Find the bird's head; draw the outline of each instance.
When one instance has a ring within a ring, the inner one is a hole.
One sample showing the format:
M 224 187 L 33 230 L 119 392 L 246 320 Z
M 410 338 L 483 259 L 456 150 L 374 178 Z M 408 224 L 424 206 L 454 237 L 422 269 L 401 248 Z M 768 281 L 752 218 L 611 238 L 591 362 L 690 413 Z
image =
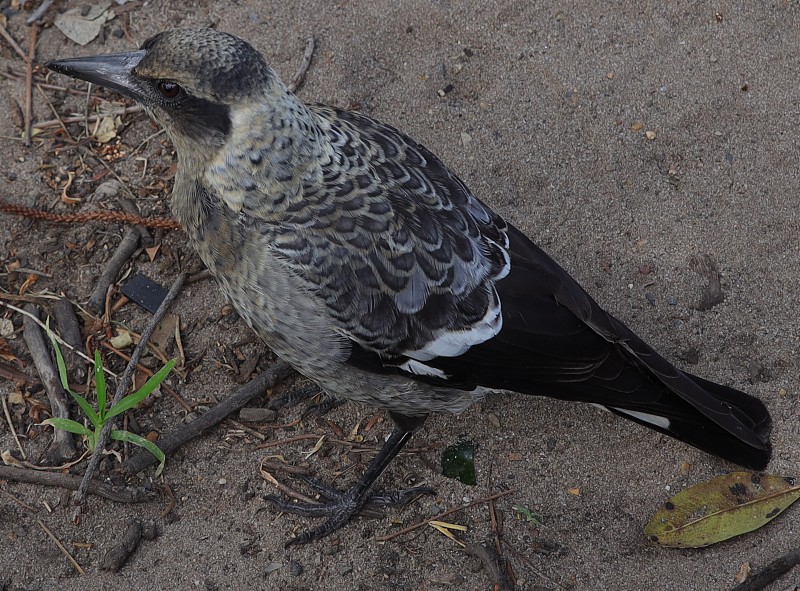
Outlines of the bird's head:
M 175 142 L 221 146 L 230 133 L 232 124 L 232 110 L 254 98 L 269 93 L 281 94 L 287 91 L 258 51 L 246 42 L 233 35 L 206 28 L 202 29 L 173 29 L 157 34 L 146 41 L 139 50 L 125 53 L 57 60 L 47 63 L 48 69 L 115 90 L 139 102 L 165 127 Z

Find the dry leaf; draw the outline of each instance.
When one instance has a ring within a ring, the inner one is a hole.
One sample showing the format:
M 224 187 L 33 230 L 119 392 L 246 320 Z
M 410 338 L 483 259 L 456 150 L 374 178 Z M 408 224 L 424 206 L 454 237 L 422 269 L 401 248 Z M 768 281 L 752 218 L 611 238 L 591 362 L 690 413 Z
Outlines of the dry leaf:
M 126 330 L 122 330 L 118 329 L 118 334 L 110 339 L 110 344 L 116 349 L 120 350 L 130 346 L 133 344 L 133 340 L 132 336 L 130 332 Z
M 154 261 L 161 246 L 161 244 L 158 244 L 158 245 L 151 247 L 144 248 L 147 255 L 151 262 L 155 262 Z
M 105 116 L 100 118 L 96 124 L 92 134 L 97 142 L 103 144 L 110 142 L 113 139 L 117 137 L 117 128 L 122 125 L 121 117 Z
M 570 494 L 574 496 L 580 496 L 582 490 L 578 487 L 572 487 L 568 489 L 569 494 Z
M 461 546 L 465 548 L 465 544 L 456 538 L 455 535 L 449 530 L 455 530 L 465 532 L 467 531 L 467 527 L 462 525 L 455 524 L 434 520 L 432 520 L 427 523 L 435 529 Z
M 308 452 L 304 457 L 304 459 L 309 459 L 309 458 L 320 450 L 323 444 L 325 438 L 325 434 L 319 438 L 319 439 L 311 451 Z
M 741 566 L 734 579 L 734 583 L 740 584 L 744 582 L 749 576 L 751 571 L 751 567 L 749 562 L 744 562 Z
M 104 24 L 115 17 L 113 10 L 108 10 L 111 4 L 111 0 L 104 1 L 89 7 L 87 14 L 82 14 L 85 10 L 83 6 L 77 7 L 58 14 L 54 18 L 53 23 L 64 35 L 79 45 L 86 45 L 96 38 L 102 30 Z
M 800 489 L 791 478 L 746 472 L 733 472 L 693 486 L 672 497 L 656 513 L 644 529 L 650 540 L 666 547 L 691 548 L 707 546 L 760 528 L 781 513 L 800 497 Z
M 11 319 L 7 318 L 0 318 L 0 336 L 5 337 L 9 337 L 13 335 L 14 331 L 13 323 Z M 7 346 L 6 342 L 2 340 L 2 344 Z

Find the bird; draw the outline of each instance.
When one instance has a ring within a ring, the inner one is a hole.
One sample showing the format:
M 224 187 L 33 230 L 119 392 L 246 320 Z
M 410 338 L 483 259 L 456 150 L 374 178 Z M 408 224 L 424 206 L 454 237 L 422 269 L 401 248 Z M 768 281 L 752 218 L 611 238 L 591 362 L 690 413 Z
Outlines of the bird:
M 291 539 L 289 545 L 314 541 L 340 529 L 368 505 L 405 497 L 373 493 L 375 481 L 431 413 L 459 413 L 496 390 L 590 403 L 731 462 L 759 471 L 766 467 L 771 455 L 769 411 L 757 398 L 678 369 L 602 307 L 552 258 L 482 201 L 435 154 L 394 127 L 354 111 L 303 102 L 287 88 L 259 51 L 238 36 L 210 28 L 183 28 L 157 33 L 132 52 L 55 60 L 46 64 L 50 70 L 112 89 L 136 101 L 164 128 L 176 148 L 178 163 L 169 207 L 191 243 L 239 314 L 276 354 L 335 398 L 359 402 L 389 412 L 394 428 L 378 453 L 352 487 L 342 492 L 315 482 L 321 501 L 316 505 L 266 498 L 280 509 L 327 520 Z

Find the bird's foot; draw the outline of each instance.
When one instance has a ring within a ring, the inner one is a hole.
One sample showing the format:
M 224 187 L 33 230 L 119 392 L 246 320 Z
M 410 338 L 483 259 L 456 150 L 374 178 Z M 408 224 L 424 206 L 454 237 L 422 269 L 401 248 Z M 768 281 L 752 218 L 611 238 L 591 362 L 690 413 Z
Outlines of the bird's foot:
M 312 478 L 304 477 L 303 480 L 318 493 L 323 500 L 318 504 L 293 502 L 274 495 L 267 495 L 263 498 L 281 511 L 309 517 L 329 517 L 322 525 L 304 532 L 286 542 L 286 546 L 303 544 L 318 540 L 334 532 L 346 524 L 355 516 L 361 514 L 382 515 L 377 509 L 385 507 L 403 507 L 424 494 L 436 494 L 432 487 L 420 486 L 404 490 L 371 494 L 360 489 L 357 485 L 347 491 L 343 491 L 327 486 Z

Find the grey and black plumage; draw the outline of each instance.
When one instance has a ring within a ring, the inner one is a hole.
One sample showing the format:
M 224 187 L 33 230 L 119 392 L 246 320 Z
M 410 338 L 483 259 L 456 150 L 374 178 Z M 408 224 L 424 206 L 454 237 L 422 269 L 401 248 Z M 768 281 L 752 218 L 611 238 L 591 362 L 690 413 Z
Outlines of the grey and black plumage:
M 678 370 L 601 307 L 552 259 L 485 205 L 433 153 L 392 127 L 360 114 L 330 107 L 304 104 L 284 86 L 260 53 L 238 37 L 208 29 L 186 29 L 157 34 L 132 53 L 54 61 L 48 68 L 120 91 L 142 103 L 165 128 L 177 148 L 179 163 L 170 208 L 242 317 L 278 355 L 335 396 L 388 409 L 396 423 L 395 432 L 357 485 L 322 509 L 295 507 L 300 512 L 333 514 L 327 524 L 300 539 L 307 542 L 340 526 L 366 504 L 372 484 L 430 412 L 460 412 L 494 388 L 592 403 L 738 464 L 761 470 L 770 461 L 770 415 L 758 399 Z

